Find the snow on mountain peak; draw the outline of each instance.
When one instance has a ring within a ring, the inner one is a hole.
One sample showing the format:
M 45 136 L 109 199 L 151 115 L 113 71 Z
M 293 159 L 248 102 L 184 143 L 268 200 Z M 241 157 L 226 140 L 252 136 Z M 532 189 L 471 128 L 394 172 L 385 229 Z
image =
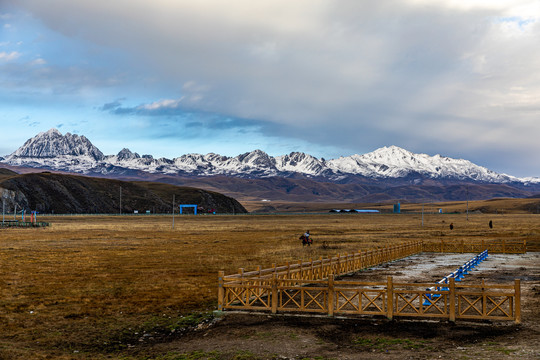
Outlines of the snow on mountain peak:
M 8 159 L 19 158 L 51 158 L 61 156 L 87 156 L 96 160 L 102 160 L 104 157 L 103 153 L 92 144 L 86 137 L 68 133 L 64 137 L 57 129 L 53 129 L 40 133 L 34 137 L 26 141 L 24 145 L 7 157 Z
M 274 167 L 275 163 L 275 160 L 262 150 L 257 149 L 251 152 L 245 153 L 240 155 L 235 158 L 242 163 L 246 164 L 258 166 L 263 166 Z
M 136 159 L 140 158 L 140 155 L 136 153 L 131 152 L 128 148 L 124 148 L 116 155 L 118 160 L 129 160 Z
M 311 155 L 300 152 L 291 152 L 290 154 L 276 157 L 276 162 L 277 168 L 281 171 L 294 172 L 298 172 L 314 176 L 320 175 L 320 173 L 326 169 L 324 165 L 324 160 L 320 160 L 316 158 Z
M 261 150 L 256 150 L 232 157 L 211 153 L 205 155 L 197 154 L 186 154 L 171 160 L 163 158 L 155 159 L 150 155 L 141 156 L 126 148 L 122 149 L 117 155 L 104 156 L 86 137 L 67 133 L 63 135 L 56 129 L 51 129 L 28 140 L 17 150 L 2 161 L 12 165 L 37 167 L 78 172 L 108 173 L 127 169 L 166 174 L 187 174 L 199 176 L 228 175 L 243 177 L 296 176 L 316 177 L 330 181 L 340 181 L 349 176 L 358 176 L 381 179 L 388 178 L 403 178 L 409 176 L 421 176 L 427 178 L 470 180 L 495 183 L 520 182 L 527 184 L 540 184 L 540 178 L 521 179 L 503 174 L 499 174 L 466 160 L 449 158 L 437 155 L 416 154 L 396 146 L 383 147 L 362 155 L 357 154 L 330 160 L 319 159 L 311 155 L 299 152 L 273 157 Z
M 396 146 L 392 146 L 388 147 L 385 146 L 374 151 L 363 155 L 362 157 L 370 160 L 376 162 L 396 163 L 400 163 L 409 162 L 415 158 L 415 154 L 411 152 Z
M 52 128 L 47 131 L 48 132 L 43 132 L 39 134 L 45 134 L 49 136 L 55 135 L 62 136 L 61 132 L 57 129 L 55 128 Z

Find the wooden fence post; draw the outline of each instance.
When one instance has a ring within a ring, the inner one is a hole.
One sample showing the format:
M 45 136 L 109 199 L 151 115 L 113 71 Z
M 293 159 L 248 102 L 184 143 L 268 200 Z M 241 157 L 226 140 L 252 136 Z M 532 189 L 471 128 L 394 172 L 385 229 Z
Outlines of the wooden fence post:
M 486 317 L 487 311 L 487 298 L 485 292 L 485 282 L 483 278 L 481 282 L 482 286 L 482 314 L 480 314 L 484 317 Z
M 393 277 L 388 275 L 387 280 L 387 317 L 390 321 L 391 320 L 393 319 Z
M 240 284 L 243 285 L 244 283 L 244 268 L 240 268 L 239 267 L 238 272 L 240 276 Z M 242 294 L 243 296 L 245 293 L 246 298 L 246 302 L 248 300 L 248 296 L 247 292 L 244 291 Z
M 222 311 L 223 310 L 224 298 L 224 278 L 225 274 L 224 271 L 219 271 L 218 274 L 218 311 Z
M 334 312 L 334 304 L 335 300 L 334 299 L 335 295 L 334 288 L 334 274 L 330 274 L 328 278 L 328 314 L 329 316 L 333 316 Z
M 261 287 L 263 284 L 263 282 L 261 278 L 261 266 L 259 265 L 256 266 L 256 270 L 258 273 L 258 277 L 257 281 L 258 285 L 257 290 L 257 294 L 260 296 L 264 291 L 265 290 Z
M 328 271 L 327 273 L 329 276 L 332 272 L 333 274 L 333 267 L 332 260 L 332 256 L 330 256 L 329 259 Z
M 520 279 L 515 279 L 515 288 L 514 292 L 515 296 L 515 323 L 517 324 L 521 323 L 521 298 L 520 283 Z
M 277 284 L 278 282 L 276 273 L 274 273 L 272 279 L 271 298 L 272 296 L 271 303 L 271 310 L 272 314 L 276 314 L 277 310 L 278 300 L 278 293 Z
M 451 322 L 455 322 L 456 318 L 456 306 L 455 285 L 455 280 L 452 276 L 449 280 L 449 300 L 448 298 L 449 304 L 449 321 Z

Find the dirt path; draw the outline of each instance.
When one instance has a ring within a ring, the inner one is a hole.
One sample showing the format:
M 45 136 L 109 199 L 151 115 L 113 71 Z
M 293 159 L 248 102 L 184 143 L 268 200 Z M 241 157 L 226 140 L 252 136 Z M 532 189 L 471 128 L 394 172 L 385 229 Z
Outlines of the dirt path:
M 443 321 L 415 321 L 399 319 L 391 321 L 379 318 L 346 319 L 306 316 L 300 317 L 239 314 L 228 313 L 211 325 L 201 326 L 199 330 L 170 342 L 147 347 L 141 351 L 149 355 L 167 353 L 174 359 L 381 359 L 448 359 L 505 359 L 509 358 L 540 359 L 540 253 L 529 253 L 524 255 L 490 255 L 466 280 L 484 278 L 487 283 L 513 283 L 514 279 L 522 279 L 522 324 L 516 325 L 512 322 L 474 322 L 458 321 L 454 324 Z M 436 281 L 471 258 L 471 254 L 448 255 L 430 254 L 412 257 L 356 274 L 346 279 L 377 281 L 391 275 L 400 280 Z

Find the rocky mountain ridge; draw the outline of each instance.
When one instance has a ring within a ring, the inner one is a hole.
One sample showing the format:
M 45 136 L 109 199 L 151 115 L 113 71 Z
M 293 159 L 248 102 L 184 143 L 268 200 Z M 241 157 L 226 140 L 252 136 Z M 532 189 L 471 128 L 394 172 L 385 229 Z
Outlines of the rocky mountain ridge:
M 8 212 L 14 209 L 36 210 L 41 213 L 66 214 L 104 214 L 133 213 L 137 211 L 141 213 L 171 213 L 174 206 L 181 204 L 197 204 L 199 213 L 246 213 L 245 209 L 237 200 L 219 193 L 192 187 L 179 186 L 153 182 L 127 181 L 63 174 L 56 174 L 48 172 L 38 173 L 19 174 L 5 169 L 0 169 L 0 192 L 5 208 Z M 173 206 L 173 196 L 175 196 L 175 202 Z
M 363 155 L 354 155 L 327 160 L 299 152 L 273 157 L 260 150 L 256 150 L 233 157 L 224 156 L 213 153 L 205 154 L 186 154 L 172 159 L 162 158 L 157 159 L 150 155 L 140 155 L 125 148 L 115 155 L 105 155 L 85 137 L 68 133 L 63 136 L 56 128 L 41 133 L 30 139 L 17 150 L 0 161 L 12 165 L 108 176 L 113 175 L 124 175 L 134 171 L 143 171 L 148 173 L 181 176 L 218 176 L 222 175 L 243 178 L 268 178 L 273 177 L 302 178 L 325 182 L 344 183 L 362 183 L 367 179 L 389 181 L 402 179 L 414 185 L 427 180 L 506 184 L 518 184 L 522 186 L 540 186 L 540 178 L 519 178 L 505 174 L 500 174 L 463 159 L 454 159 L 438 155 L 416 154 L 395 146 L 384 147 Z

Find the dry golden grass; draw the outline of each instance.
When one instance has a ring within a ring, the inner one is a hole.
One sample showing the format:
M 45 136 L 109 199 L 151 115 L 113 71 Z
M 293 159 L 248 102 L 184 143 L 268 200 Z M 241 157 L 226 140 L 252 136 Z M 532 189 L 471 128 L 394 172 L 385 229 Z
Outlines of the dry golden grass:
M 540 215 L 492 215 L 470 214 L 467 222 L 464 214 L 441 215 L 425 214 L 422 228 L 422 215 L 357 215 L 329 215 L 195 216 L 177 217 L 173 230 L 171 217 L 57 217 L 39 219 L 53 223 L 49 229 L 0 229 L 0 358 L 22 358 L 32 354 L 32 358 L 71 358 L 76 350 L 79 358 L 104 358 L 112 351 L 121 351 L 126 344 L 137 345 L 136 330 L 164 323 L 161 319 L 178 319 L 180 315 L 193 311 L 216 308 L 217 272 L 222 269 L 229 274 L 242 267 L 249 271 L 257 266 L 268 267 L 273 263 L 283 264 L 287 261 L 305 260 L 412 240 L 490 240 L 494 239 L 517 240 L 540 244 Z M 311 247 L 303 248 L 297 238 L 309 228 L 316 243 Z M 494 228 L 488 229 L 488 220 L 493 220 Z M 449 223 L 454 223 L 454 231 L 448 229 Z
M 424 204 L 424 211 L 435 213 L 441 208 L 446 213 L 465 213 L 468 205 L 469 212 L 479 212 L 487 214 L 521 214 L 529 213 L 540 214 L 540 198 L 527 198 L 523 199 L 507 198 L 496 198 L 498 199 L 469 201 L 469 204 L 465 201 L 441 202 L 409 203 L 406 202 L 401 204 L 401 209 L 405 212 L 421 212 Z M 318 202 L 302 203 L 279 201 L 272 201 L 268 202 L 251 200 L 242 202 L 245 208 L 251 212 L 270 206 L 274 208 L 276 212 L 321 212 L 325 213 L 332 209 L 377 209 L 385 213 L 392 213 L 394 202 L 390 203 L 332 203 Z

